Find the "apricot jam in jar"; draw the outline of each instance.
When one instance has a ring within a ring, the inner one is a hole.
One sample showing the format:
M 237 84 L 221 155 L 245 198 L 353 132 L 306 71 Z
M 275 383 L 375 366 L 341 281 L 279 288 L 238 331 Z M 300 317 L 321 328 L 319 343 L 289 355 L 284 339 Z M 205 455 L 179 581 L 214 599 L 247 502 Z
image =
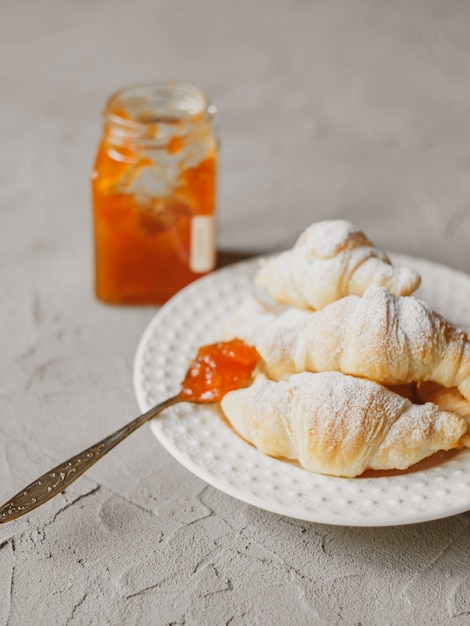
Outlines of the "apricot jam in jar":
M 188 283 L 212 270 L 215 265 L 215 207 L 218 142 L 214 127 L 214 108 L 203 91 L 188 84 L 171 82 L 161 84 L 137 86 L 124 89 L 111 96 L 106 105 L 104 131 L 92 174 L 92 186 L 95 250 L 95 283 L 97 299 L 112 304 L 162 304 Z

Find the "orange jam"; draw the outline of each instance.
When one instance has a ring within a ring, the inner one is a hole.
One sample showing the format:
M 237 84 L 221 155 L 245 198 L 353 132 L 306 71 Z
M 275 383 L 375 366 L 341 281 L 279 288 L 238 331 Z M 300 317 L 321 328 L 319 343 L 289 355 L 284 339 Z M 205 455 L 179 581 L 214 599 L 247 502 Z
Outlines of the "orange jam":
M 201 347 L 198 352 L 197 356 L 192 362 L 184 380 L 181 385 L 181 390 L 179 395 L 182 399 L 202 403 L 219 402 L 227 392 L 245 386 L 250 379 L 253 371 L 258 362 L 259 356 L 255 348 L 238 339 L 217 343 Z
M 95 245 L 95 281 L 97 298 L 105 302 L 115 304 L 161 304 L 190 282 L 212 270 L 215 264 L 215 231 L 214 227 L 217 160 L 217 140 L 214 134 L 210 106 L 206 97 L 200 90 L 184 84 L 170 83 L 162 86 L 145 86 L 122 91 L 111 97 L 107 105 L 105 131 L 97 155 L 92 176 L 92 187 Z

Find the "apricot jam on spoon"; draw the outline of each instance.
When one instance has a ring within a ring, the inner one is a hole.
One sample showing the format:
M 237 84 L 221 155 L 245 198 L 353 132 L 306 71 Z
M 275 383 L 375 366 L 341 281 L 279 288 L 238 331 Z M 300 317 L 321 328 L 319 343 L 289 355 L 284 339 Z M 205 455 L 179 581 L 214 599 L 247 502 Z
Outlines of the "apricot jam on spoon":
M 208 403 L 219 402 L 225 394 L 232 390 L 240 388 L 248 382 L 258 361 L 259 356 L 255 348 L 238 339 L 225 342 L 221 342 L 201 347 L 198 352 L 197 357 L 193 360 L 181 385 L 181 390 L 177 397 L 181 400 L 199 403 Z
M 28 513 L 60 493 L 112 449 L 143 424 L 160 414 L 163 410 L 174 404 L 181 402 L 204 403 L 214 403 L 220 401 L 227 392 L 242 387 L 248 383 L 257 364 L 259 356 L 255 348 L 237 339 L 226 342 L 221 342 L 201 347 L 195 359 L 191 362 L 178 394 L 163 401 L 104 439 L 52 469 L 29 485 L 0 507 L 0 523 L 5 523 Z

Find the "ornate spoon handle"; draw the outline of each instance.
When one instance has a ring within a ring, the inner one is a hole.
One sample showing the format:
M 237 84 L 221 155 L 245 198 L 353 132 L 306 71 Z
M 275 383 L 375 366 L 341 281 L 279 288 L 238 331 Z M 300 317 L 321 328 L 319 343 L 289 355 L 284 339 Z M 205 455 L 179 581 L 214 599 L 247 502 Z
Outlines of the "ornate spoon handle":
M 146 422 L 155 417 L 166 408 L 182 400 L 178 395 L 163 401 L 104 439 L 50 470 L 25 488 L 0 507 L 0 523 L 5 523 L 28 513 L 60 493 L 124 439 Z

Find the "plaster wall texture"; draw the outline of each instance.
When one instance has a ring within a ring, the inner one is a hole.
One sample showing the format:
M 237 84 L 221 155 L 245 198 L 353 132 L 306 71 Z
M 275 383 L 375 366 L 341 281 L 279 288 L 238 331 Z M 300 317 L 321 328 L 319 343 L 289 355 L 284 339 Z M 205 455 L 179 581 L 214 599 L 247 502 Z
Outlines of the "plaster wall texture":
M 26 0 L 0 4 L 0 487 L 2 501 L 48 468 L 127 422 L 137 411 L 132 385 L 132 363 L 137 343 L 155 308 L 109 308 L 94 300 L 92 243 L 88 178 L 99 136 L 103 103 L 110 92 L 127 83 L 168 78 L 191 81 L 207 90 L 217 105 L 222 147 L 219 208 L 219 247 L 245 254 L 289 247 L 303 227 L 320 218 L 346 217 L 360 225 L 377 245 L 470 270 L 470 4 L 419 0 L 299 0 L 99 1 Z M 470 513 L 414 526 L 363 529 L 304 523 L 255 509 L 209 487 L 177 464 L 144 427 L 60 496 L 29 516 L 0 527 L 0 625 L 69 624 L 303 625 L 470 624 Z

